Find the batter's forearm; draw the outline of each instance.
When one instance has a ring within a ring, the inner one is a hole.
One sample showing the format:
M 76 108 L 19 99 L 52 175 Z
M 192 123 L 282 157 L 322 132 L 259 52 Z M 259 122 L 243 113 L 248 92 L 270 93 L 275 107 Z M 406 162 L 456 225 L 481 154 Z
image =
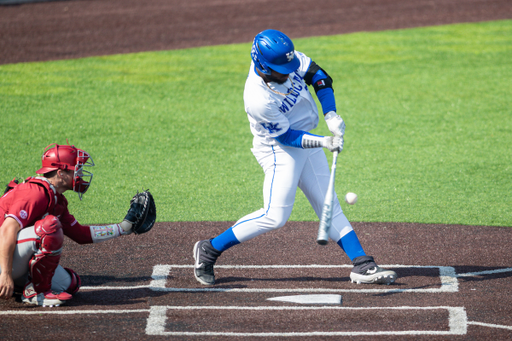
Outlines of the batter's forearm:
M 333 153 L 334 151 L 341 152 L 343 148 L 343 138 L 339 136 L 322 136 L 314 135 L 309 133 L 305 133 L 302 138 L 302 148 L 326 148 Z
M 274 138 L 278 141 L 278 142 L 286 146 L 301 148 L 302 148 L 302 145 L 303 135 L 307 133 L 305 131 L 289 129 L 286 132 Z
M 308 133 L 302 136 L 302 148 L 306 149 L 309 148 L 322 148 L 327 147 L 327 140 L 325 136 L 321 136 Z
M 326 148 L 332 151 L 338 147 L 333 144 L 333 138 L 331 137 L 316 135 L 305 131 L 288 129 L 285 133 L 274 138 L 283 145 L 293 147 L 306 149 L 313 148 Z M 338 141 L 334 141 L 336 145 Z M 341 150 L 342 148 L 342 142 L 341 143 Z

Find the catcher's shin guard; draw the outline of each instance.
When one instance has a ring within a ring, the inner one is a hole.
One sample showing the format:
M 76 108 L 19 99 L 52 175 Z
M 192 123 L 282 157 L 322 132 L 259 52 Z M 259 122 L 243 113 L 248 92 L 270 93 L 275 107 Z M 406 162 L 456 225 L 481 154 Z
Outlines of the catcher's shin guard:
M 36 222 L 35 227 L 35 232 L 38 237 L 37 245 L 39 249 L 32 258 L 29 263 L 30 278 L 36 293 L 44 293 L 50 291 L 51 287 L 51 283 L 55 270 L 59 263 L 61 254 L 64 237 L 61 223 L 56 216 L 48 215 L 43 219 Z

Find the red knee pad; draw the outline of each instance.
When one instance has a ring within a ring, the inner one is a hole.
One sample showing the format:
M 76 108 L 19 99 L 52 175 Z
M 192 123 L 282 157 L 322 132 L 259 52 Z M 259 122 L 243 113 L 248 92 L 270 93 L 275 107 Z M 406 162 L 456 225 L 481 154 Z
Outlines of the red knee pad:
M 60 255 L 64 239 L 64 233 L 63 235 L 62 225 L 57 217 L 51 215 L 47 215 L 44 219 L 40 220 L 35 223 L 35 232 L 40 238 L 40 250 L 44 253 L 42 254 Z
M 48 215 L 43 219 L 36 222 L 34 226 L 36 235 L 39 236 L 38 246 L 39 250 L 33 256 L 29 263 L 30 271 L 30 278 L 34 286 L 34 290 L 38 293 L 45 293 L 51 289 L 51 283 L 55 270 L 59 263 L 63 245 L 64 237 L 62 226 L 58 218 L 52 215 Z
M 81 280 L 77 273 L 73 270 L 69 268 L 63 268 L 70 274 L 71 278 L 71 283 L 66 292 L 72 295 L 78 292 L 81 286 Z

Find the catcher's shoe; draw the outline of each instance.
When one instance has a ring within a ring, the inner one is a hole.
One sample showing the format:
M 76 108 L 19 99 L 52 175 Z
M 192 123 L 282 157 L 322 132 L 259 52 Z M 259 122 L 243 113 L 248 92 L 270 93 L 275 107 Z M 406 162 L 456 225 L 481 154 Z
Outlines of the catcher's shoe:
M 21 301 L 28 304 L 32 304 L 45 307 L 47 306 L 51 307 L 55 306 L 59 306 L 72 298 L 70 294 L 65 292 L 57 293 L 53 293 L 50 291 L 43 293 L 36 293 L 31 282 L 25 288 L 21 296 Z
M 206 285 L 215 285 L 215 279 L 214 270 L 213 268 L 216 261 L 221 252 L 215 249 L 211 244 L 210 240 L 203 240 L 199 241 L 195 244 L 193 252 L 195 261 L 194 272 L 195 277 L 201 284 Z
M 369 256 L 361 256 L 354 259 L 353 262 L 354 266 L 350 275 L 351 282 L 359 284 L 363 283 L 366 284 L 385 284 L 389 285 L 395 281 L 397 277 L 397 275 L 394 271 L 381 268 L 375 263 L 373 257 Z

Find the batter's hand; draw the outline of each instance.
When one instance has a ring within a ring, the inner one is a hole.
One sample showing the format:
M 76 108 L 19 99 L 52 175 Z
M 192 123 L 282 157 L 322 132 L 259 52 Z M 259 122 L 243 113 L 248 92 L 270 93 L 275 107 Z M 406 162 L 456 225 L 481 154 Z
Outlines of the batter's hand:
M 333 152 L 337 151 L 340 152 L 343 150 L 343 146 L 344 142 L 343 137 L 339 136 L 328 136 L 330 137 L 326 137 L 326 142 L 325 149 L 326 147 L 329 151 Z
M 333 111 L 329 111 L 324 117 L 327 125 L 332 134 L 336 136 L 341 136 L 341 138 L 344 134 L 345 128 L 345 123 L 341 117 L 335 112 Z
M 14 283 L 12 277 L 10 276 L 6 273 L 0 273 L 0 299 L 8 299 L 12 297 L 14 290 Z

